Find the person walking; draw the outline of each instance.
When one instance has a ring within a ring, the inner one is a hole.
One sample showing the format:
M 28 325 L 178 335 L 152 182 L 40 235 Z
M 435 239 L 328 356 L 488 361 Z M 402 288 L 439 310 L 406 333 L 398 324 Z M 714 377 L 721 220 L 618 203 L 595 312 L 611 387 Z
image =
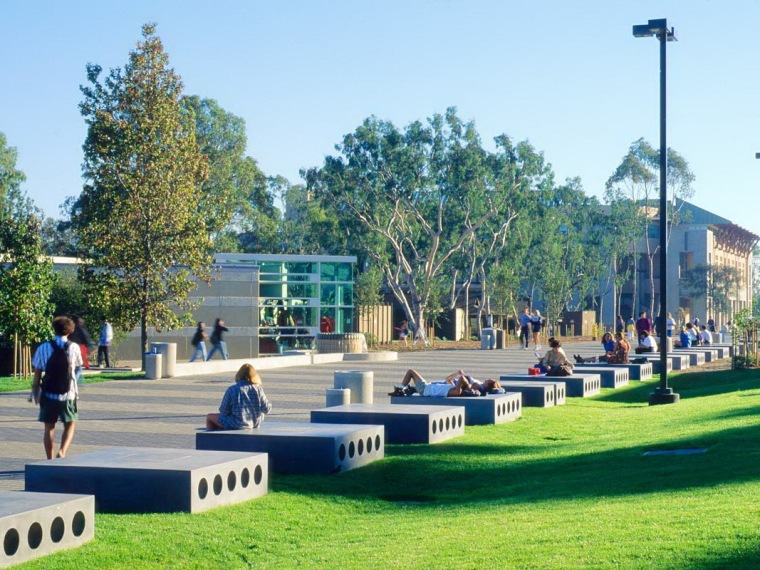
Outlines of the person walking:
M 102 365 L 103 360 L 105 360 L 106 369 L 111 367 L 110 360 L 110 348 L 113 337 L 113 330 L 111 325 L 103 315 L 100 320 L 101 322 L 101 327 L 98 350 L 97 362 L 99 367 Z
M 540 313 L 538 309 L 535 309 L 531 318 L 531 329 L 535 346 L 535 350 L 539 350 L 541 348 L 539 342 L 539 335 L 543 325 L 543 321 Z
M 75 326 L 74 330 L 68 337 L 69 341 L 73 342 L 79 345 L 84 367 L 86 370 L 90 370 L 90 366 L 88 360 L 88 352 L 89 348 L 94 346 L 94 343 L 89 332 L 85 327 L 83 318 L 79 316 L 72 316 L 71 319 Z
M 74 322 L 67 317 L 56 317 L 53 321 L 54 337 L 51 341 L 41 344 L 36 350 L 32 360 L 34 375 L 32 394 L 34 402 L 40 406 L 39 419 L 44 425 L 43 445 L 47 459 L 52 460 L 54 456 L 55 428 L 58 420 L 65 424 L 57 457 L 64 458 L 73 439 L 78 414 L 77 405 L 78 395 L 76 379 L 79 369 L 83 363 L 79 345 L 67 339 L 74 330 Z
M 625 322 L 622 317 L 622 315 L 617 315 L 615 328 L 615 332 L 618 333 L 623 334 L 625 329 Z
M 226 342 L 223 341 L 223 334 L 229 330 L 224 324 L 224 320 L 217 318 L 215 322 L 214 329 L 210 338 L 212 348 L 206 360 L 209 361 L 218 350 L 220 352 L 223 360 L 228 360 L 228 354 L 226 346 Z
M 209 337 L 205 332 L 205 322 L 198 322 L 196 331 L 191 341 L 191 345 L 195 348 L 194 353 L 188 362 L 194 362 L 199 355 L 201 357 L 201 361 L 205 361 L 207 358 L 207 352 L 205 343 L 205 339 Z
M 528 350 L 529 341 L 530 337 L 530 332 L 531 318 L 529 309 L 526 307 L 523 312 L 519 317 L 520 331 L 520 343 L 523 350 Z

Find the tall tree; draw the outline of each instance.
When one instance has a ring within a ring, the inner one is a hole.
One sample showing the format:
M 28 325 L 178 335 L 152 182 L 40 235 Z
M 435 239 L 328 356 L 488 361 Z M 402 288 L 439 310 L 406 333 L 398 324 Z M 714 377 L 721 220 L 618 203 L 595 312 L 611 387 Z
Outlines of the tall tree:
M 84 279 L 107 285 L 99 290 L 104 306 L 111 308 L 114 322 L 126 328 L 140 327 L 143 352 L 148 349 L 148 327 L 176 328 L 189 319 L 189 314 L 179 315 L 174 311 L 189 308 L 188 295 L 195 286 L 194 277 L 209 279 L 211 230 L 206 224 L 201 207 L 201 186 L 207 177 L 208 165 L 196 142 L 194 116 L 183 107 L 181 78 L 169 67 L 168 57 L 152 23 L 142 28 L 143 39 L 131 53 L 124 71 L 117 68 L 101 81 L 101 66 L 87 65 L 88 86 L 80 87 L 85 99 L 79 106 L 88 128 L 84 149 L 83 175 L 86 181 L 81 195 L 73 209 L 72 223 L 92 264 L 81 271 Z
M 366 232 L 358 237 L 367 253 L 382 271 L 393 294 L 404 309 L 407 318 L 414 327 L 424 326 L 431 310 L 440 303 L 441 292 L 449 289 L 445 285 L 447 263 L 488 223 L 498 218 L 509 220 L 515 216 L 510 202 L 523 187 L 523 180 L 509 180 L 489 166 L 488 153 L 483 149 L 474 124 L 461 122 L 453 108 L 444 115 L 434 115 L 425 123 L 415 121 L 402 131 L 391 123 L 373 117 L 368 119 L 353 133 L 346 136 L 336 148 L 342 156 L 327 156 L 322 169 L 312 169 L 306 173 L 308 187 L 320 197 L 332 203 L 335 210 Z M 514 149 L 502 147 L 497 151 L 509 156 Z M 513 169 L 514 165 L 508 161 L 503 161 Z
M 15 372 L 19 370 L 23 373 L 31 372 L 30 353 L 31 346 L 49 337 L 53 308 L 50 298 L 54 280 L 51 261 L 43 256 L 40 228 L 40 214 L 22 190 L 21 185 L 25 179 L 24 173 L 16 168 L 16 148 L 7 147 L 4 135 L 0 132 L 0 342 L 14 348 L 14 361 L 17 365 Z
M 633 243 L 635 263 L 638 269 L 639 258 L 638 251 L 643 251 L 648 283 L 649 315 L 655 315 L 655 292 L 654 271 L 655 259 L 659 252 L 658 225 L 654 224 L 658 217 L 659 177 L 660 151 L 654 149 L 645 139 L 639 139 L 632 144 L 628 152 L 606 183 L 605 199 L 609 203 L 621 200 L 630 200 L 639 205 L 640 238 Z M 695 178 L 686 160 L 674 150 L 669 148 L 667 154 L 666 186 L 669 195 L 667 216 L 668 228 L 667 242 L 669 242 L 672 229 L 679 221 L 684 200 L 693 196 L 694 190 L 692 185 Z M 634 278 L 634 306 L 636 302 L 636 283 Z
M 731 307 L 731 301 L 737 298 L 739 289 L 742 281 L 741 272 L 735 267 L 723 265 L 715 265 L 701 264 L 685 271 L 681 274 L 680 282 L 683 288 L 690 293 L 693 298 L 706 298 L 708 312 L 717 318 L 718 314 L 730 315 Z
M 225 110 L 213 99 L 190 96 L 183 99 L 183 107 L 193 112 L 195 118 L 196 136 L 201 152 L 208 161 L 208 179 L 203 183 L 200 204 L 206 218 L 207 227 L 211 228 L 215 251 L 232 252 L 242 250 L 252 252 L 273 252 L 277 246 L 274 242 L 280 214 L 274 206 L 267 179 L 254 159 L 245 155 L 247 144 L 245 120 Z M 242 232 L 246 240 L 241 243 L 238 236 Z

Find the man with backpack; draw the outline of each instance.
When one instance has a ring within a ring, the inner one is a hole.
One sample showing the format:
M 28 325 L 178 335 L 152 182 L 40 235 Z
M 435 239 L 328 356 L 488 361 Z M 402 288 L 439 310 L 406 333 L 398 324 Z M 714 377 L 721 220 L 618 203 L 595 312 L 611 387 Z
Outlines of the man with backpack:
M 74 436 L 75 423 L 78 419 L 77 408 L 78 393 L 76 379 L 78 369 L 83 363 L 80 348 L 77 344 L 68 340 L 68 336 L 73 332 L 75 327 L 73 321 L 66 317 L 56 317 L 53 321 L 54 339 L 39 345 L 32 360 L 34 370 L 33 395 L 35 403 L 40 405 L 39 421 L 44 422 L 44 448 L 48 459 L 54 459 L 54 435 L 56 423 L 59 419 L 65 424 L 57 457 L 64 458 Z

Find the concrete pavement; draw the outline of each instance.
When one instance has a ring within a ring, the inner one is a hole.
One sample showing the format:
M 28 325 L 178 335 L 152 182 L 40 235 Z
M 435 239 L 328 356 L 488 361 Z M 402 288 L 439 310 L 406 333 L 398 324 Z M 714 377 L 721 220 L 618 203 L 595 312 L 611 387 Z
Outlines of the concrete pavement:
M 80 418 L 69 455 L 115 446 L 194 448 L 196 431 L 204 428 L 204 416 L 217 410 L 224 391 L 233 381 L 234 374 L 223 373 L 170 379 L 113 381 L 82 386 L 79 407 Z M 506 349 L 489 351 L 471 350 L 401 352 L 398 361 L 374 362 L 356 361 L 264 370 L 262 374 L 264 389 L 274 408 L 265 421 L 309 421 L 310 410 L 325 407 L 325 389 L 333 387 L 333 372 L 337 370 L 372 370 L 374 374 L 374 402 L 388 402 L 387 393 L 401 379 L 408 368 L 416 368 L 426 379 L 439 380 L 460 368 L 480 379 L 511 372 L 525 372 L 536 360 L 533 350 L 525 351 L 514 345 Z M 38 408 L 27 401 L 29 394 L 25 392 L 0 393 L 0 490 L 24 490 L 24 467 L 27 462 L 43 460 L 42 425 L 37 420 Z M 564 347 L 569 357 L 574 353 L 601 354 L 599 342 L 569 343 Z M 63 427 L 59 424 L 55 434 L 58 442 Z

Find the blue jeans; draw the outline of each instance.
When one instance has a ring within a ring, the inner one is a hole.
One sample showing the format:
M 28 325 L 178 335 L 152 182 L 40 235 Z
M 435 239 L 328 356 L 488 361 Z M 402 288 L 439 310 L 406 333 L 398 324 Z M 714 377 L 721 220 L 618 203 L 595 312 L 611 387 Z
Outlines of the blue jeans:
M 205 344 L 206 343 L 201 341 L 196 347 L 194 353 L 188 362 L 194 362 L 199 355 L 201 357 L 201 361 L 205 361 L 207 358 L 207 352 Z
M 212 348 L 208 355 L 207 360 L 211 360 L 212 356 L 218 351 L 220 351 L 222 356 L 222 360 L 228 360 L 228 355 L 226 346 L 226 342 L 221 341 L 215 344 L 212 344 Z

